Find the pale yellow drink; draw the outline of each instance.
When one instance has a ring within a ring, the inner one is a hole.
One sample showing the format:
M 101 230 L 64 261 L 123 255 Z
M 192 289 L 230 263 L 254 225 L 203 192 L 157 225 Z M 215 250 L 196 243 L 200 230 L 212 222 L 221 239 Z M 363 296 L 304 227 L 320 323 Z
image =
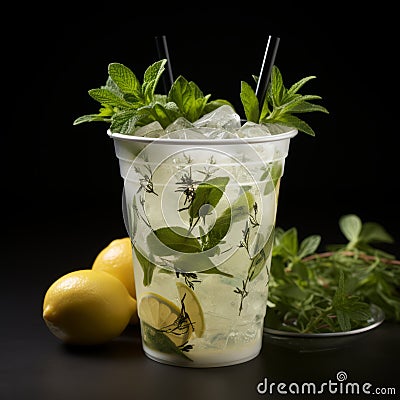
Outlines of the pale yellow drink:
M 245 139 L 235 138 L 210 140 L 192 139 L 159 139 L 112 134 L 124 184 L 124 210 L 128 232 L 132 240 L 136 289 L 144 352 L 148 357 L 163 363 L 193 367 L 212 367 L 230 365 L 247 361 L 257 356 L 261 350 L 264 319 L 268 294 L 268 283 L 277 205 L 277 190 L 290 140 L 298 131 L 293 130 L 281 134 Z

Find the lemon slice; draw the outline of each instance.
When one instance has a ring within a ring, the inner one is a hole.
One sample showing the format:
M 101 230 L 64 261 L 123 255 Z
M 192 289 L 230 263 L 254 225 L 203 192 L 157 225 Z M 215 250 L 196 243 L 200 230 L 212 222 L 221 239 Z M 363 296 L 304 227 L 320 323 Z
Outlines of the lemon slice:
M 186 343 L 194 330 L 192 326 L 185 316 L 181 316 L 181 309 L 175 304 L 169 300 L 155 293 L 147 293 L 141 299 L 138 310 L 140 320 L 151 326 L 153 328 L 163 333 L 178 347 Z
M 198 338 L 202 337 L 204 333 L 205 329 L 205 325 L 203 312 L 199 301 L 193 290 L 189 287 L 181 282 L 176 282 L 177 287 L 181 301 L 183 300 L 186 312 L 189 316 L 191 322 L 193 326 L 194 332 Z

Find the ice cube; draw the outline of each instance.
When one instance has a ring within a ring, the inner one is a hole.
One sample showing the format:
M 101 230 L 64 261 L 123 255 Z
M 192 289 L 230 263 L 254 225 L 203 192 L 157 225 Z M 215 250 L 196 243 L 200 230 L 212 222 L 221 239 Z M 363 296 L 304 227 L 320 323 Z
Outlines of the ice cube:
M 235 133 L 221 128 L 215 128 L 201 127 L 203 128 L 199 128 L 200 132 L 206 137 L 209 139 L 229 139 L 236 138 L 240 137 Z
M 261 137 L 271 135 L 271 133 L 266 125 L 262 124 L 258 124 L 253 122 L 247 121 L 238 131 L 239 138 L 240 137 L 244 138 Z
M 263 123 L 259 124 L 249 121 L 248 121 L 238 130 L 238 135 L 243 138 L 261 137 L 266 136 L 279 134 L 288 132 L 292 129 L 289 127 L 281 124 L 273 123 L 275 124 L 267 123 Z
M 162 138 L 170 139 L 191 140 L 189 139 L 196 140 L 207 140 L 208 138 L 201 133 L 196 129 L 191 128 L 193 129 L 182 129 L 173 131 L 162 136 Z
M 192 123 L 185 118 L 183 117 L 178 117 L 174 122 L 167 126 L 166 130 L 165 128 L 165 133 L 169 134 L 170 133 L 180 130 L 189 128 L 193 128 L 194 126 Z
M 284 133 L 291 131 L 294 128 L 291 128 L 282 124 L 276 123 L 273 124 L 269 123 L 262 123 L 261 125 L 265 127 L 272 135 Z
M 223 105 L 205 115 L 198 120 L 194 122 L 194 126 L 198 127 L 221 128 L 230 132 L 234 132 L 240 128 L 241 124 L 240 117 L 231 106 L 227 105 Z
M 157 138 L 165 134 L 164 130 L 161 125 L 158 121 L 155 121 L 151 123 L 141 127 L 139 127 L 132 133 L 136 136 L 147 137 Z

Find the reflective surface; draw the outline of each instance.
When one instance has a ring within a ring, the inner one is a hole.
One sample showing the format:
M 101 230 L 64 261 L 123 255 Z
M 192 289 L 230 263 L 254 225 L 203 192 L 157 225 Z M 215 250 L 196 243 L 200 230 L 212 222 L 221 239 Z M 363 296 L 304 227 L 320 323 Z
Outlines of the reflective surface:
M 276 330 L 264 327 L 264 332 L 265 340 L 270 343 L 303 352 L 325 351 L 339 348 L 351 344 L 353 341 L 358 339 L 360 335 L 377 327 L 384 322 L 384 313 L 377 305 L 371 305 L 371 311 L 372 317 L 366 327 L 344 332 L 318 333 L 300 333 Z

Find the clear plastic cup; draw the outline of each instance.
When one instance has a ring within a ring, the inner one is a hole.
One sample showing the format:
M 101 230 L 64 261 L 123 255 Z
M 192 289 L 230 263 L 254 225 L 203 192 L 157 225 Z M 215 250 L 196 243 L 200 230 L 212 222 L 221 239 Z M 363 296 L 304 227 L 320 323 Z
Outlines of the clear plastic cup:
M 296 129 L 279 134 L 243 139 L 191 139 L 151 138 L 108 133 L 114 141 L 116 155 L 119 161 L 121 175 L 124 180 L 123 211 L 127 230 L 132 241 L 134 270 L 143 348 L 148 357 L 161 363 L 191 367 L 214 367 L 238 364 L 255 358 L 261 349 L 268 291 L 268 283 L 277 207 L 278 191 L 291 138 L 298 134 Z

